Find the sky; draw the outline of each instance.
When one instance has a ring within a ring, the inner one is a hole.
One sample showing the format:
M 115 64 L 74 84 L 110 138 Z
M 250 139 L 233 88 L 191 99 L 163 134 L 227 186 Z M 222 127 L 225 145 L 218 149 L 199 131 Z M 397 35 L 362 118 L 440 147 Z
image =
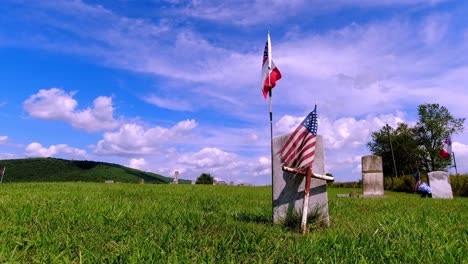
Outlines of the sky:
M 293 131 L 317 103 L 319 120 L 318 133 L 323 136 L 327 171 L 339 182 L 361 180 L 361 157 L 372 154 L 366 145 L 371 139 L 371 133 L 388 124 L 395 128 L 400 121 L 413 125 L 418 121 L 417 108 L 419 104 L 436 103 L 446 107 L 455 118 L 464 118 L 468 112 L 468 3 L 464 1 L 425 0 L 289 0 L 218 1 L 150 0 L 137 1 L 123 0 L 77 0 L 67 1 L 3 0 L 0 6 L 0 159 L 44 157 L 111 162 L 171 177 L 178 170 L 182 179 L 195 179 L 202 173 L 209 173 L 218 180 L 257 185 L 271 185 L 269 105 L 261 93 L 261 70 L 267 31 L 271 34 L 273 60 L 283 76 L 274 89 L 272 100 L 274 137 Z M 452 136 L 459 173 L 468 173 L 468 131 Z

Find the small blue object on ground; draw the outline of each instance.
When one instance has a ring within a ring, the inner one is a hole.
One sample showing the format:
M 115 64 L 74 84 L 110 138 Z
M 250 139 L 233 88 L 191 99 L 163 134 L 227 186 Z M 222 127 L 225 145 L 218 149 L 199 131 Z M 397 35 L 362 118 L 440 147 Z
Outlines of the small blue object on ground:
M 422 195 L 420 196 L 423 197 L 427 196 L 432 197 L 432 192 L 430 187 L 427 183 L 423 182 L 418 186 L 417 192 Z

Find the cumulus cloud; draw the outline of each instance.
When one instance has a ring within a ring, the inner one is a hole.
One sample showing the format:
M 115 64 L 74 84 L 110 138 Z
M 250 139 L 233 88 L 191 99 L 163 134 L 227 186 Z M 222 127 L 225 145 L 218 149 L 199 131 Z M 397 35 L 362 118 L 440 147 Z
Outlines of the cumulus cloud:
M 178 123 L 170 128 L 164 128 L 159 126 L 146 129 L 140 125 L 134 124 L 123 124 L 117 132 L 105 132 L 102 140 L 100 140 L 94 150 L 95 153 L 99 155 L 152 155 L 158 153 L 161 147 L 168 144 L 175 144 L 184 140 L 190 137 L 190 132 L 199 124 L 194 120 L 186 120 Z
M 196 168 L 211 168 L 211 169 L 219 167 L 225 167 L 227 168 L 236 162 L 237 155 L 230 153 L 228 153 L 216 148 L 205 148 L 196 153 L 183 155 L 178 159 L 178 163 Z
M 468 144 L 464 144 L 459 142 L 452 142 L 452 150 L 455 154 L 456 162 L 457 160 L 457 169 L 459 173 L 466 173 L 468 170 L 468 166 L 465 161 L 464 163 L 463 161 L 468 160 Z M 455 173 L 454 169 L 450 172 Z
M 112 98 L 103 96 L 96 98 L 93 103 L 93 107 L 82 110 L 75 110 L 79 103 L 72 97 L 77 93 L 74 92 L 67 93 L 61 89 L 55 88 L 49 89 L 41 89 L 38 93 L 31 95 L 28 99 L 24 101 L 23 106 L 26 112 L 31 116 L 37 118 L 49 120 L 59 120 L 68 122 L 74 127 L 90 132 L 94 131 L 107 130 L 115 128 L 119 122 L 113 118 L 114 107 L 112 105 Z
M 147 170 L 148 166 L 148 165 L 145 159 L 144 158 L 140 158 L 136 159 L 137 158 L 134 158 L 130 159 L 128 166 L 127 164 L 128 167 L 144 171 Z
M 364 119 L 357 119 L 354 117 L 344 117 L 337 119 L 331 119 L 326 117 L 320 118 L 319 116 L 318 125 L 318 134 L 324 135 L 325 147 L 328 150 L 333 150 L 347 148 L 351 148 L 349 149 L 365 146 L 370 141 L 372 132 L 377 131 L 382 127 L 387 124 L 395 128 L 401 123 L 405 122 L 405 113 L 401 112 L 396 112 L 395 114 L 373 115 L 369 115 Z M 306 117 L 294 117 L 289 115 L 285 115 L 276 122 L 275 127 L 277 127 L 280 132 L 292 132 L 302 121 Z
M 40 143 L 34 142 L 28 145 L 25 149 L 25 155 L 28 157 L 56 157 L 63 154 L 70 157 L 74 158 L 74 157 L 84 158 L 88 157 L 86 151 L 76 148 L 71 147 L 65 144 L 52 145 L 48 147 L 43 147 Z

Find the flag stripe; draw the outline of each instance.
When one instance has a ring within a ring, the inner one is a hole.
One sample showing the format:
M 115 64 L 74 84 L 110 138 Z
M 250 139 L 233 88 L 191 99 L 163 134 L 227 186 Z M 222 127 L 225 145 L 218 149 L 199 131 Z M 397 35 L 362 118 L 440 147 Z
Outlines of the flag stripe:
M 302 167 L 306 164 L 313 161 L 314 160 L 315 150 L 315 143 L 314 145 L 303 149 L 303 153 L 302 151 L 301 154 L 296 160 L 297 165 L 294 166 L 298 167 Z
M 303 149 L 300 151 L 295 151 L 293 156 L 290 157 L 288 164 L 291 165 L 293 164 L 289 164 L 291 161 L 292 160 L 297 162 L 298 161 L 304 156 L 309 149 L 310 148 L 315 146 L 315 137 L 312 136 L 311 137 L 310 132 L 305 139 L 297 149 Z
M 298 131 L 294 131 L 296 132 L 300 132 L 295 135 L 293 134 L 285 145 L 287 147 L 284 151 L 280 151 L 285 154 L 283 154 L 284 159 L 286 164 L 289 164 L 292 159 L 299 148 L 300 147 L 300 143 L 307 134 L 309 132 L 304 128 L 302 128 Z
M 316 140 L 317 126 L 317 122 L 316 107 L 304 120 L 295 130 L 290 136 L 280 151 L 282 161 L 286 166 L 291 167 L 302 168 L 307 167 L 311 167 L 315 157 Z

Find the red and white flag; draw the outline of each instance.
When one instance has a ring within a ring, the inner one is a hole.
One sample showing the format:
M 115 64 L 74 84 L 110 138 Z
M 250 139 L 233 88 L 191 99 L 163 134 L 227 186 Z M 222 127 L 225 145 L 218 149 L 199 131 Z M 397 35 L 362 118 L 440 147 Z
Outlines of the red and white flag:
M 281 158 L 285 166 L 289 167 L 300 168 L 304 168 L 311 167 L 314 160 L 315 155 L 315 151 L 317 130 L 317 106 L 315 106 L 314 110 L 309 114 L 290 136 L 285 144 L 281 150 Z
M 452 153 L 452 142 L 450 136 L 448 136 L 444 142 L 443 148 L 439 151 L 439 155 L 444 159 L 449 159 Z
M 271 87 L 271 89 L 276 86 L 276 81 L 280 79 L 282 77 L 280 72 L 279 70 L 274 63 L 272 59 L 272 53 L 271 46 L 270 35 L 268 32 L 267 41 L 265 47 L 262 66 L 262 91 L 265 99 L 267 98 L 267 94 L 268 94 Z

